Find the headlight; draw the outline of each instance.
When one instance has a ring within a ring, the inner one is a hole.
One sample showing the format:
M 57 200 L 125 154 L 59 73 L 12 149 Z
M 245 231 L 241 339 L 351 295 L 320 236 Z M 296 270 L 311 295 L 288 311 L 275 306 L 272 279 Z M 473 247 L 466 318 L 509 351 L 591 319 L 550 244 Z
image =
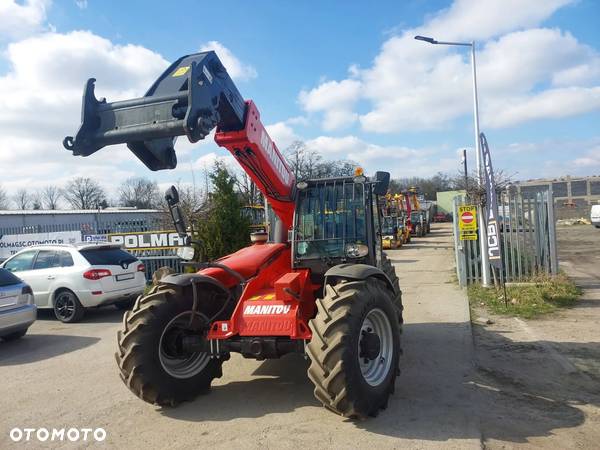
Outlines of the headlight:
M 345 252 L 346 256 L 350 258 L 360 258 L 366 256 L 368 253 L 368 247 L 363 244 L 352 243 L 346 245 Z
M 194 248 L 190 246 L 182 246 L 184 247 L 179 247 L 177 250 L 177 254 L 181 259 L 186 260 L 188 261 L 193 259 L 195 254 Z

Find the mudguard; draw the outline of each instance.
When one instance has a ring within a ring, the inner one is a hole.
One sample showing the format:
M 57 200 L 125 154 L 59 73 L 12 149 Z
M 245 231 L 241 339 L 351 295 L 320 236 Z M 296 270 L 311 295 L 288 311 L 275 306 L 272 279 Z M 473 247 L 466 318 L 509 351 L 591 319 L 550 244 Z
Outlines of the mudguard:
M 180 274 L 173 274 L 163 277 L 160 281 L 161 284 L 165 284 L 174 285 L 179 287 L 183 287 L 190 286 L 194 283 L 197 284 L 204 284 L 202 283 L 210 284 L 220 289 L 225 293 L 228 294 L 229 290 L 219 281 L 211 277 L 204 275 L 196 273 L 182 273 Z
M 325 284 L 328 284 L 328 278 L 333 277 L 354 280 L 364 280 L 370 277 L 375 277 L 383 280 L 392 291 L 397 294 L 396 290 L 388 276 L 383 271 L 376 267 L 365 264 L 340 264 L 330 268 L 325 274 Z

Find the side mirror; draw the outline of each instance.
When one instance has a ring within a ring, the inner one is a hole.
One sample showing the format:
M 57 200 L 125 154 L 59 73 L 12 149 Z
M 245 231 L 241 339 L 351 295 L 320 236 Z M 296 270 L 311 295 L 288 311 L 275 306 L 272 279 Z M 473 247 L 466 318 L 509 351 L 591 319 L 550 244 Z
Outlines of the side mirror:
M 373 190 L 373 194 L 380 196 L 387 194 L 390 182 L 390 172 L 377 171 L 374 176 L 374 180 L 375 184 Z
M 175 186 L 170 186 L 165 193 L 165 199 L 167 202 L 169 206 L 175 205 L 175 204 L 179 203 L 179 196 L 178 191 Z
M 168 205 L 174 226 L 179 236 L 187 238 L 187 226 L 183 214 L 179 205 L 179 195 L 177 190 L 175 186 L 171 186 L 165 193 L 165 199 Z

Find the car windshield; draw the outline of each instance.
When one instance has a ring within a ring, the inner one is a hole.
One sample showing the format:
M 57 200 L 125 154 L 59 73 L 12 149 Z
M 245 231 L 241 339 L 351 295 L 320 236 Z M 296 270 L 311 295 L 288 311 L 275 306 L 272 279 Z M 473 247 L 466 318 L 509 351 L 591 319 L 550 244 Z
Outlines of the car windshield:
M 22 281 L 17 277 L 10 272 L 10 271 L 0 268 L 0 287 L 8 286 L 22 283 Z
M 92 265 L 114 265 L 129 264 L 138 260 L 137 258 L 123 250 L 119 248 L 109 247 L 100 247 L 96 248 L 84 249 L 80 251 L 81 255 Z
M 295 250 L 295 256 L 299 259 L 306 259 L 326 257 L 343 257 L 346 243 L 366 243 L 365 206 L 364 184 L 341 180 L 319 182 L 300 191 L 296 217 Z

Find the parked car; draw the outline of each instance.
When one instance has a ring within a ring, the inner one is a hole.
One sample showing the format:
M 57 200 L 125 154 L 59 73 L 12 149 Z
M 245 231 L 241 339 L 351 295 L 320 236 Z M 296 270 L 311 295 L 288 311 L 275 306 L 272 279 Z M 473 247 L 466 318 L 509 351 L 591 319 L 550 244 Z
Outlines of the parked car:
M 447 222 L 448 220 L 448 218 L 446 214 L 439 212 L 440 213 L 436 213 L 433 218 L 433 222 Z
M 4 269 L 0 268 L 0 338 L 6 341 L 14 340 L 23 337 L 26 333 L 30 325 L 36 320 L 37 312 L 31 287 L 9 271 Z
M 598 205 L 592 205 L 591 209 L 590 218 L 591 222 L 596 228 L 600 228 L 600 204 Z
M 57 318 L 66 323 L 79 321 L 83 316 L 86 308 L 95 307 L 113 304 L 122 309 L 131 307 L 137 296 L 143 292 L 146 284 L 144 264 L 132 255 L 121 249 L 119 245 L 103 243 L 70 245 L 47 245 L 30 247 L 19 252 L 7 259 L 1 266 L 16 274 L 31 286 L 38 309 L 53 308 Z

